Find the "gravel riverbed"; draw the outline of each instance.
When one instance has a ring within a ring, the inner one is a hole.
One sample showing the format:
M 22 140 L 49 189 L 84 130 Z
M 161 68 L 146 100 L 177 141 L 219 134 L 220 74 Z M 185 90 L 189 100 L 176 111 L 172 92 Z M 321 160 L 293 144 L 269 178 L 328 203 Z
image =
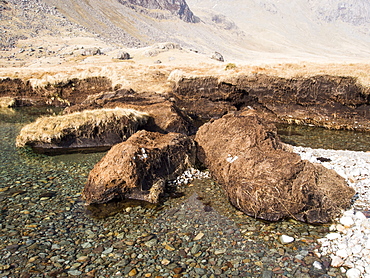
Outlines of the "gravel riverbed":
M 176 191 L 166 195 L 160 206 L 132 203 L 113 203 L 101 206 L 86 207 L 81 199 L 80 194 L 89 172 L 93 166 L 104 154 L 81 154 L 51 157 L 37 155 L 25 150 L 15 150 L 14 140 L 19 131 L 20 125 L 4 122 L 1 126 L 0 203 L 0 277 L 265 277 L 346 277 L 346 272 L 358 265 L 331 266 L 335 240 L 327 236 L 337 232 L 341 238 L 348 235 L 334 229 L 333 225 L 309 225 L 292 220 L 270 223 L 260 221 L 244 215 L 229 205 L 220 186 L 209 178 L 188 180 L 187 184 L 178 182 L 170 184 Z M 351 183 L 361 194 L 352 209 L 365 212 L 367 190 L 360 190 L 366 183 L 366 178 Z M 323 151 L 317 150 L 319 156 L 334 159 Z M 310 153 L 307 148 L 298 150 L 302 155 Z M 327 250 L 321 241 L 328 238 Z M 364 203 L 358 205 L 360 198 L 364 195 Z M 356 270 L 366 275 L 366 268 Z M 344 226 L 349 231 L 354 225 Z M 369 220 L 361 216 L 362 221 Z

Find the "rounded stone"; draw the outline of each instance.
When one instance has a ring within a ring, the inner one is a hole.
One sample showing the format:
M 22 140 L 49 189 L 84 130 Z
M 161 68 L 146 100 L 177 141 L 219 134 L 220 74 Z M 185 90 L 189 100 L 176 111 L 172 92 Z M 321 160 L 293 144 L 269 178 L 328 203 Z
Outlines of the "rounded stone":
M 359 278 L 361 277 L 361 273 L 358 269 L 354 268 L 350 268 L 352 269 L 348 269 L 346 273 L 347 278 Z

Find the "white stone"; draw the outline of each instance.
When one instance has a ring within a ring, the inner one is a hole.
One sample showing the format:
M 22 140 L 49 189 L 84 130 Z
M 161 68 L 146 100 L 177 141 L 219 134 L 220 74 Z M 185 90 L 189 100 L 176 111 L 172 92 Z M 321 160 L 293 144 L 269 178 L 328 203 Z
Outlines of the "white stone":
M 343 226 L 347 227 L 351 227 L 354 223 L 354 220 L 350 217 L 346 216 L 342 216 L 344 217 L 340 218 L 340 222 Z
M 348 217 L 353 218 L 354 216 L 354 210 L 353 209 L 349 209 L 351 210 L 344 211 L 343 215 L 344 217 Z
M 365 270 L 363 266 L 356 265 L 355 268 L 359 270 L 361 274 L 365 272 Z
M 339 267 L 343 265 L 344 261 L 339 257 L 338 256 L 334 256 L 332 257 L 331 266 L 335 267 Z
M 321 270 L 323 269 L 323 267 L 321 263 L 317 261 L 314 261 L 313 266 L 315 268 Z
M 346 229 L 343 225 L 339 224 L 337 224 L 336 227 L 337 231 L 343 233 Z
M 299 154 L 302 158 L 317 163 L 317 157 L 327 157 L 331 159 L 331 162 L 322 163 L 323 166 L 333 170 L 347 178 L 350 186 L 357 192 L 357 197 L 355 201 L 355 206 L 350 210 L 343 212 L 342 216 L 335 224 L 330 227 L 330 233 L 323 239 L 319 239 L 320 249 L 314 251 L 319 257 L 329 255 L 332 259 L 332 265 L 339 267 L 343 273 L 346 273 L 346 268 L 350 268 L 347 277 L 353 277 L 370 278 L 370 219 L 367 219 L 363 213 L 355 210 L 358 207 L 368 207 L 370 203 L 370 153 L 349 151 L 341 151 L 318 149 L 314 149 L 302 147 L 293 147 L 293 151 Z M 342 260 L 343 264 L 340 266 Z
M 355 266 L 353 262 L 352 263 L 353 257 L 348 257 L 345 261 L 343 265 L 344 266 L 350 268 L 354 268 Z
M 359 254 L 362 250 L 363 249 L 361 245 L 358 244 L 354 246 L 351 251 L 352 251 L 353 254 Z
M 296 239 L 295 238 L 287 235 L 281 235 L 279 238 L 281 243 L 283 244 L 287 244 L 292 242 Z
M 365 246 L 365 248 L 368 249 L 370 249 L 370 238 L 366 241 Z
M 346 249 L 347 248 L 347 244 L 344 242 L 339 242 L 337 245 L 337 250 L 344 249 Z
M 342 236 L 338 233 L 330 233 L 326 235 L 326 238 L 330 240 L 334 240 L 339 238 Z
M 232 163 L 238 159 L 238 156 L 235 156 L 233 157 L 229 154 L 227 158 L 226 159 L 227 162 Z
M 357 211 L 355 215 L 356 218 L 363 221 L 367 219 L 366 217 L 362 212 L 358 211 Z
M 345 258 L 349 255 L 348 254 L 346 250 L 347 249 L 341 249 L 337 251 L 336 254 L 338 257 Z
M 350 268 L 352 269 L 348 269 L 346 273 L 347 278 L 359 278 L 361 277 L 361 273 L 358 269 L 354 268 Z
M 370 275 L 370 265 L 369 265 L 365 267 L 365 272 Z

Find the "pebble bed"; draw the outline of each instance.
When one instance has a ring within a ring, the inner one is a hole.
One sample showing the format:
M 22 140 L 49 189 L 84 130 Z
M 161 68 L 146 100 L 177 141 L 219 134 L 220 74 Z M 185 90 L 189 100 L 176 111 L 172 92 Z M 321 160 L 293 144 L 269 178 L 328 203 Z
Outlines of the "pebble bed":
M 14 122 L 14 115 L 0 122 L 0 277 L 200 277 L 296 277 L 300 278 L 317 277 L 346 277 L 350 269 L 355 269 L 350 265 L 332 266 L 332 256 L 335 252 L 335 240 L 328 235 L 336 233 L 344 238 L 349 235 L 333 229 L 334 225 L 309 225 L 292 220 L 271 223 L 257 220 L 244 215 L 229 204 L 221 187 L 208 177 L 208 173 L 192 169 L 168 185 L 173 189 L 164 196 L 161 205 L 155 206 L 142 203 L 112 203 L 100 206 L 86 207 L 80 196 L 89 171 L 104 154 L 79 154 L 50 157 L 34 154 L 28 150 L 17 150 L 14 146 L 15 138 L 24 122 Z M 321 240 L 326 238 L 329 243 L 325 246 Z M 348 227 L 343 225 L 348 231 L 358 224 Z M 308 149 L 301 149 L 302 154 L 308 153 Z M 360 205 L 352 208 L 359 212 Z M 319 156 L 329 156 L 323 153 Z
M 344 212 L 343 216 L 334 223 L 330 228 L 331 233 L 318 240 L 322 247 L 316 251 L 318 256 L 325 255 L 329 255 L 331 259 L 331 265 L 334 267 L 340 267 L 341 271 L 349 278 L 370 277 L 370 221 L 369 217 L 370 183 L 370 152 L 339 151 L 298 147 L 294 147 L 294 151 L 300 154 L 302 158 L 315 163 L 320 163 L 326 167 L 335 171 L 347 180 L 348 184 L 356 190 L 356 195 L 352 206 L 350 210 Z

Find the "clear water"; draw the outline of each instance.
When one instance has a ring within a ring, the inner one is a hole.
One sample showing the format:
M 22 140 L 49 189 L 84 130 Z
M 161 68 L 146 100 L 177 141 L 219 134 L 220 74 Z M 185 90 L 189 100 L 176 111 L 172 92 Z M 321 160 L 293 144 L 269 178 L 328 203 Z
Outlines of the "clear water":
M 291 145 L 307 147 L 340 150 L 366 151 L 370 151 L 370 132 L 364 132 L 341 130 L 330 130 L 323 128 L 308 126 L 288 125 L 284 124 L 277 125 L 279 135 L 283 142 L 291 144 Z
M 41 188 L 56 190 L 60 190 L 65 186 L 72 186 L 77 195 L 82 189 L 89 172 L 93 167 L 102 157 L 105 153 L 63 155 L 52 157 L 36 154 L 30 150 L 25 148 L 21 149 L 15 147 L 15 139 L 22 127 L 28 123 L 33 121 L 38 117 L 42 115 L 50 115 L 58 113 L 61 109 L 45 108 L 42 109 L 29 107 L 20 109 L 0 109 L 0 188 L 15 188 L 19 185 L 23 185 L 34 188 Z
M 124 227 L 127 239 L 138 238 L 145 231 L 152 231 L 153 223 L 157 225 L 156 218 L 150 219 L 152 213 L 141 209 L 136 213 L 119 216 L 115 211 L 122 211 L 122 207 L 117 205 L 116 208 L 107 207 L 105 216 L 110 216 L 103 221 L 97 220 L 92 221 L 82 215 L 82 207 L 80 195 L 88 174 L 95 164 L 100 160 L 104 153 L 74 154 L 49 157 L 50 156 L 35 154 L 27 149 L 16 149 L 15 144 L 15 139 L 22 127 L 42 114 L 51 114 L 59 112 L 52 110 L 40 110 L 32 108 L 26 108 L 18 110 L 0 110 L 0 189 L 10 187 L 0 195 L 0 210 L 8 206 L 9 214 L 18 217 L 21 210 L 30 210 L 32 217 L 24 217 L 30 224 L 37 223 L 38 227 L 31 231 L 30 235 L 37 233 L 38 240 L 43 241 L 50 237 L 57 242 L 67 240 L 73 242 L 81 239 L 81 231 L 85 232 L 86 227 L 96 228 L 99 236 L 107 231 L 120 234 Z M 266 258 L 266 264 L 273 268 L 278 265 L 276 261 L 280 255 L 276 253 L 279 247 L 288 258 L 301 252 L 308 255 L 316 246 L 316 240 L 325 236 L 328 231 L 328 226 L 313 226 L 291 220 L 272 223 L 267 223 L 239 214 L 227 201 L 220 186 L 216 186 L 214 182 L 208 179 L 194 182 L 193 186 L 184 186 L 185 197 L 176 201 L 172 199 L 167 204 L 174 207 L 195 192 L 204 198 L 203 202 L 211 205 L 228 218 L 233 220 L 240 229 L 243 242 L 253 255 L 258 252 Z M 76 254 L 82 253 L 81 246 L 77 244 L 62 250 L 62 257 L 69 261 L 74 261 Z M 282 234 L 295 235 L 303 240 L 280 248 L 278 236 Z M 247 267 L 256 274 L 252 277 L 261 276 L 261 270 L 255 261 L 262 263 L 259 255 L 247 256 L 251 260 Z M 110 237 L 105 236 L 96 243 L 102 246 L 113 246 Z M 114 268 L 117 258 L 112 258 L 112 266 L 103 271 L 112 275 L 121 269 Z M 43 202 L 39 200 L 46 193 L 55 192 L 56 196 L 49 201 Z M 13 239 L 9 232 L 3 236 L 7 246 L 11 243 Z M 180 228 L 190 235 L 194 228 L 184 225 Z M 167 232 L 178 236 L 166 228 L 166 235 L 155 232 L 160 237 L 167 238 Z M 49 250 L 50 256 L 60 255 L 59 251 Z M 10 229 L 29 232 L 21 227 L 14 227 Z M 28 257 L 24 262 L 18 263 L 22 266 L 28 266 Z M 230 255 L 225 255 L 221 260 L 230 261 Z M 342 277 L 339 271 L 335 271 L 334 277 Z M 223 225 L 228 224 L 219 223 L 220 230 L 226 230 Z M 146 248 L 137 250 L 138 253 L 147 252 Z M 282 267 L 282 272 L 287 270 L 290 264 Z M 40 267 L 31 270 L 45 272 Z M 97 214 L 102 214 L 101 208 L 97 208 Z M 160 263 L 160 259 L 153 261 L 155 265 Z M 0 223 L 5 216 L 0 214 Z M 34 254 L 31 249 L 26 255 Z M 56 213 L 48 214 L 54 208 Z M 78 221 L 70 221 L 71 216 Z M 54 216 L 56 222 L 48 216 Z M 49 235 L 49 230 L 55 234 Z M 101 254 L 95 254 L 98 259 Z M 7 219 L 7 223 L 12 222 Z M 61 226 L 61 229 L 55 227 Z M 85 268 L 84 264 L 81 269 Z
M 17 149 L 15 146 L 15 139 L 22 127 L 26 124 L 33 121 L 38 117 L 42 115 L 51 115 L 59 113 L 62 110 L 54 108 L 42 108 L 27 107 L 18 109 L 0 109 L 0 181 L 1 187 L 13 187 L 15 182 L 20 183 L 40 183 L 40 186 L 48 186 L 45 182 L 52 179 L 54 186 L 63 186 L 68 183 L 73 183 L 76 189 L 76 193 L 83 188 L 83 185 L 89 172 L 98 161 L 103 157 L 104 153 L 82 154 L 73 154 L 56 156 L 52 157 L 36 154 L 27 149 Z M 279 135 L 283 141 L 294 145 L 298 145 L 315 148 L 336 149 L 344 149 L 360 151 L 370 151 L 370 133 L 347 131 L 325 130 L 327 129 L 305 126 L 283 125 L 278 125 Z

